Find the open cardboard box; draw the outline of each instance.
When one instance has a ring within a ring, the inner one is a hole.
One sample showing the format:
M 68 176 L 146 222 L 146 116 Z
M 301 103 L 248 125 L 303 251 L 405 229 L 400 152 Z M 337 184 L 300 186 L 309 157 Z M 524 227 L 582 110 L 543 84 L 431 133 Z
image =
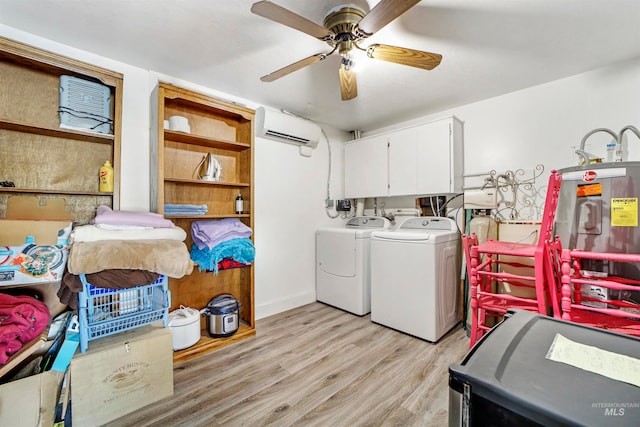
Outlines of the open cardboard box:
M 64 309 L 55 295 L 54 285 L 59 286 L 68 256 L 69 237 L 72 229 L 72 217 L 65 211 L 65 199 L 46 199 L 46 205 L 41 206 L 37 197 L 14 196 L 8 199 L 6 219 L 0 219 L 0 290 L 28 285 L 30 290 L 39 287 L 46 287 L 44 300 L 53 316 Z M 0 425 L 52 426 L 54 422 L 64 372 L 51 370 L 0 385 Z M 47 346 L 46 334 L 42 334 L 39 338 L 35 339 L 14 356 L 9 363 L 0 369 L 2 376 Z M 56 302 L 47 301 L 48 297 Z
M 503 221 L 498 224 L 498 232 L 499 240 L 507 242 L 515 242 L 537 245 L 540 232 L 541 223 L 538 221 Z M 523 265 L 521 267 L 511 266 L 505 264 L 501 264 L 501 272 L 517 275 L 534 276 L 534 260 L 511 256 L 503 255 L 499 255 L 500 260 L 504 262 L 517 262 Z M 499 284 L 498 292 L 502 294 L 510 294 L 517 297 L 536 299 L 536 291 L 533 283 L 531 282 L 532 287 L 518 286 L 511 283 L 507 280 Z
M 68 245 L 73 223 L 72 218 L 65 210 L 65 199 L 48 199 L 45 206 L 40 205 L 38 198 L 18 196 L 9 198 L 6 219 L 0 220 L 0 287 L 7 286 L 26 285 L 43 283 L 60 282 L 67 261 L 69 249 Z
M 5 384 L 0 385 L 0 425 L 7 426 L 36 426 L 49 427 L 54 424 L 57 406 L 64 372 L 48 371 L 40 374 L 31 376 Z

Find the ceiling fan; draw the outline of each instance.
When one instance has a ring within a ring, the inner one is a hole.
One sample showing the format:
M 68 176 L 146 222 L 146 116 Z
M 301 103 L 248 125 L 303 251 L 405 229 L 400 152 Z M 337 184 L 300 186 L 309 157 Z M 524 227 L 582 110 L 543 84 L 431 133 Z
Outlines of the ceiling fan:
M 300 60 L 264 76 L 260 80 L 264 82 L 271 82 L 302 68 L 325 59 L 330 55 L 336 52 L 342 57 L 339 72 L 342 101 L 357 97 L 356 75 L 353 69 L 353 49 L 364 50 L 369 58 L 430 70 L 440 64 L 442 58 L 440 54 L 381 44 L 373 44 L 365 48 L 361 47 L 359 43 L 373 34 L 417 4 L 421 0 L 382 0 L 367 13 L 354 4 L 347 4 L 332 8 L 326 15 L 322 26 L 270 1 L 258 1 L 252 5 L 250 12 L 308 34 L 327 43 L 332 48 L 329 52 L 316 54 Z

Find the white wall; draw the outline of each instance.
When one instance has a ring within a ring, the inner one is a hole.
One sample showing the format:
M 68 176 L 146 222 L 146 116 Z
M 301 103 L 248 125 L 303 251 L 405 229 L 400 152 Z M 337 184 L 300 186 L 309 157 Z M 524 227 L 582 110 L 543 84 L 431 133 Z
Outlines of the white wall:
M 256 154 L 255 181 L 256 215 L 255 219 L 256 239 L 256 270 L 255 274 L 256 316 L 263 317 L 315 301 L 315 232 L 317 228 L 344 222 L 337 219 L 333 220 L 328 217 L 324 208 L 324 201 L 327 195 L 328 151 L 326 141 L 321 142 L 309 159 L 298 154 L 298 147 L 256 137 Z M 335 199 L 343 196 L 342 185 L 343 179 L 342 144 L 333 142 L 332 147 L 332 174 L 331 197 Z
M 627 124 L 640 126 L 640 59 L 600 69 L 459 108 L 451 112 L 465 119 L 465 172 L 474 173 L 494 169 L 499 170 L 521 168 L 530 169 L 539 163 L 544 165 L 546 170 L 578 165 L 574 152 L 584 135 L 592 129 L 605 127 L 617 132 Z M 591 136 L 587 141 L 588 150 L 604 156 L 606 145 L 611 139 L 606 133 Z M 640 140 L 635 140 L 630 159 L 640 160 Z
M 298 147 L 256 137 L 255 156 L 255 238 L 256 251 L 255 274 L 255 289 L 256 319 L 315 301 L 315 230 L 320 227 L 344 221 L 340 219 L 330 219 L 325 212 L 324 203 L 326 197 L 329 160 L 327 141 L 322 141 L 309 158 L 298 155 Z M 142 69 L 31 35 L 0 24 L 0 35 L 21 42 L 118 72 L 124 74 L 122 140 L 121 209 L 142 211 L 149 210 L 149 188 L 150 94 L 159 80 L 246 105 L 251 108 L 258 107 L 255 103 L 168 76 Z M 342 143 L 348 136 L 328 126 L 322 126 L 332 143 L 332 176 L 331 197 L 335 199 L 343 196 Z

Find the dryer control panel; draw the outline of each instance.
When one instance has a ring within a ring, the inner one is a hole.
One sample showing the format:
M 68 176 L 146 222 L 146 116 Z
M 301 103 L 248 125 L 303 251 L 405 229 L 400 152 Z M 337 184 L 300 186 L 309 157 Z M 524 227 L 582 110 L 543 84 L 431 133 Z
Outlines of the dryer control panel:
M 408 219 L 400 226 L 399 230 L 413 229 L 434 230 L 457 231 L 458 229 L 454 220 L 444 217 L 417 217 Z
M 361 216 L 352 218 L 345 224 L 346 227 L 369 228 L 388 228 L 390 224 L 389 220 L 387 218 L 371 216 Z

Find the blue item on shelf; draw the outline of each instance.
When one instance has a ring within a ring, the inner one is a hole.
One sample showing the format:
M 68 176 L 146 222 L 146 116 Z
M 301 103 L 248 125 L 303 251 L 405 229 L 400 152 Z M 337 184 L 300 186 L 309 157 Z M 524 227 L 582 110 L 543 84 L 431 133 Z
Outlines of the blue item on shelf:
M 80 340 L 80 351 L 85 352 L 88 347 L 88 341 L 135 328 L 151 323 L 162 320 L 164 327 L 168 327 L 168 311 L 170 304 L 170 294 L 167 276 L 161 274 L 156 281 L 151 284 L 122 289 L 97 288 L 87 282 L 85 274 L 80 275 L 83 289 L 78 295 L 79 301 L 78 308 L 80 324 L 79 330 Z

